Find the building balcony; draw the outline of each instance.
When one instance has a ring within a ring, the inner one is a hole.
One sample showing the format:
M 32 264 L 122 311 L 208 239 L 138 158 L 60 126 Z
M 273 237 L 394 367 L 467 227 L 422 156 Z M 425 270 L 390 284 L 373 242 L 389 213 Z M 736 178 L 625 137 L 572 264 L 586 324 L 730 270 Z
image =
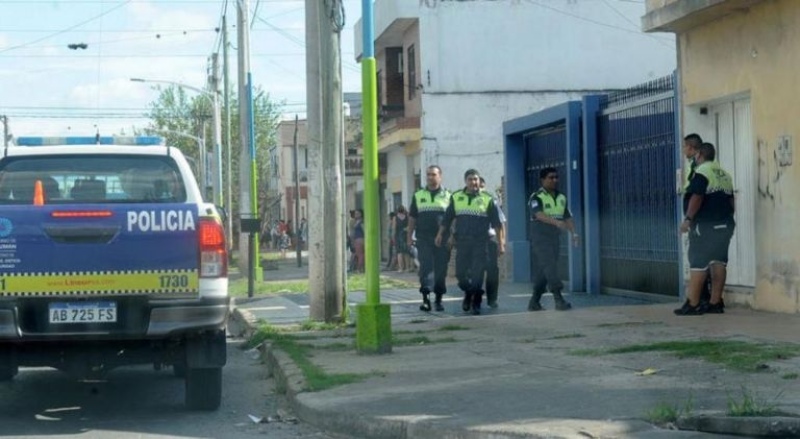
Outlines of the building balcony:
M 363 156 L 347 156 L 344 158 L 345 164 L 345 176 L 363 176 Z M 386 160 L 384 155 L 379 155 L 378 159 L 379 175 L 385 175 L 387 168 Z
M 378 150 L 382 152 L 396 146 L 404 146 L 408 143 L 419 142 L 421 138 L 421 126 L 419 117 L 394 117 L 381 122 L 379 128 Z
M 667 32 L 680 33 L 723 17 L 747 9 L 765 0 L 646 0 L 646 13 L 642 18 L 642 29 L 646 32 Z
M 375 52 L 377 53 L 384 47 L 395 46 L 402 42 L 403 33 L 418 20 L 420 7 L 416 2 L 405 0 L 376 0 L 374 7 L 374 29 L 376 38 L 375 45 Z M 354 36 L 355 56 L 356 60 L 360 60 L 363 52 L 363 43 L 362 20 L 359 20 L 354 26 Z

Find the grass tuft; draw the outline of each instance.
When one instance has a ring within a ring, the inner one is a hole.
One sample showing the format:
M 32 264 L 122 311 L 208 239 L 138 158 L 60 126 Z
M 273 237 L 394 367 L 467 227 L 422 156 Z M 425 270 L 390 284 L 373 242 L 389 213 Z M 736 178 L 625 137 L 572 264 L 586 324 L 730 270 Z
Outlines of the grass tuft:
M 727 415 L 737 417 L 766 417 L 781 414 L 777 409 L 777 400 L 782 395 L 783 391 L 779 392 L 771 402 L 757 395 L 743 386 L 741 390 L 741 399 L 737 400 L 729 394 L 727 404 Z
M 790 358 L 800 355 L 800 346 L 790 345 L 776 345 L 735 341 L 698 340 L 696 341 L 672 341 L 628 346 L 607 350 L 606 353 L 615 354 L 662 351 L 672 353 L 681 358 L 700 358 L 713 363 L 720 364 L 739 371 L 752 372 L 767 370 L 764 366 L 766 362 Z

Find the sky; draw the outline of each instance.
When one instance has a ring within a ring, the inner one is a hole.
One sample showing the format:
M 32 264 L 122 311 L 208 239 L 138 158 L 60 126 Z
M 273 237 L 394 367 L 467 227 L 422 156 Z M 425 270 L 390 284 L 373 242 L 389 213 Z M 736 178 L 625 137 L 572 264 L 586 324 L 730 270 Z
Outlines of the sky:
M 227 10 L 231 91 L 235 94 L 237 86 L 236 0 L 0 0 L 0 115 L 8 116 L 9 132 L 16 136 L 94 135 L 97 130 L 103 135 L 131 133 L 133 127 L 144 128 L 149 121 L 142 115 L 157 97 L 156 85 L 129 81 L 133 78 L 179 82 L 198 88 L 205 88 L 210 54 L 222 51 L 221 17 Z M 282 103 L 283 117 L 305 116 L 305 35 L 304 0 L 250 0 L 250 68 L 254 85 L 262 87 L 275 102 Z M 354 61 L 353 25 L 361 16 L 361 0 L 343 0 L 346 23 L 341 35 L 343 88 L 345 92 L 358 92 L 361 88 L 360 65 Z M 86 49 L 71 50 L 68 45 L 86 43 Z

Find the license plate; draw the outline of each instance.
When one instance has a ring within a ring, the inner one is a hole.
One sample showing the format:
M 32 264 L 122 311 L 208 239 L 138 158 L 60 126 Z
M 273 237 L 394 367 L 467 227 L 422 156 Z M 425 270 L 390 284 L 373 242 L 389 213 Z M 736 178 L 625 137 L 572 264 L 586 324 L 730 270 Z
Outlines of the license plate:
M 117 321 L 117 309 L 116 302 L 110 301 L 99 301 L 97 302 L 54 302 L 49 304 L 49 323 L 54 324 L 81 323 L 109 323 Z

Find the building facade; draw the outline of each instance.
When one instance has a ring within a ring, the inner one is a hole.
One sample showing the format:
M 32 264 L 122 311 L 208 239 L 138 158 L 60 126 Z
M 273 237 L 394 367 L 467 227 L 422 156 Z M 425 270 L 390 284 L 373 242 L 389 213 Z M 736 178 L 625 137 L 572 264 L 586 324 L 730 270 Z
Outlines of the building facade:
M 800 205 L 793 199 L 800 180 L 800 174 L 793 164 L 793 141 L 800 133 L 797 121 L 800 114 L 800 104 L 792 98 L 798 92 L 795 68 L 798 64 L 797 52 L 800 47 L 800 34 L 793 25 L 800 20 L 800 3 L 793 0 L 647 0 L 646 13 L 642 19 L 643 29 L 649 32 L 674 32 L 676 36 L 682 108 L 681 125 L 684 134 L 695 132 L 716 145 L 720 164 L 733 174 L 736 193 L 736 231 L 730 247 L 726 300 L 742 302 L 763 310 L 795 313 L 800 311 L 800 248 L 796 245 L 794 227 L 800 214 Z
M 407 205 L 414 190 L 424 183 L 424 167 L 436 163 L 443 168 L 445 186 L 456 189 L 463 185 L 463 172 L 469 168 L 479 168 L 491 188 L 499 188 L 504 174 L 502 123 L 507 120 L 590 94 L 619 89 L 671 73 L 675 63 L 674 39 L 668 35 L 650 35 L 642 33 L 636 22 L 643 12 L 642 4 L 585 0 L 552 0 L 545 2 L 523 2 L 515 0 L 479 0 L 464 2 L 441 1 L 377 0 L 375 4 L 375 26 L 380 114 L 379 151 L 387 163 L 382 196 L 384 212 L 402 204 Z M 357 60 L 362 54 L 361 21 L 355 24 L 355 53 Z

